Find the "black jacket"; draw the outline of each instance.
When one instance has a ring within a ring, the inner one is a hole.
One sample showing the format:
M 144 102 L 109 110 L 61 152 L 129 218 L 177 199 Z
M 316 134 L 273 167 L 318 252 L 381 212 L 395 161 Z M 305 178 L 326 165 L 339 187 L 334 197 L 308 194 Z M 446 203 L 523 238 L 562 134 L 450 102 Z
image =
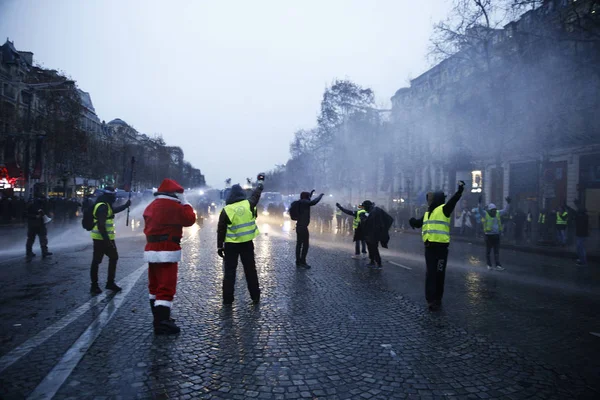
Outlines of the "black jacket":
M 443 212 L 445 216 L 449 218 L 454 210 L 457 203 L 461 198 L 464 187 L 460 186 L 456 193 L 454 194 L 448 202 L 444 204 L 445 197 L 443 192 L 435 192 L 433 200 L 426 213 L 430 213 L 436 208 L 443 204 Z M 409 221 L 410 225 L 413 229 L 416 228 L 421 228 L 423 225 L 423 217 L 418 219 L 412 218 Z M 427 241 L 424 246 L 433 246 L 448 247 L 449 243 L 436 243 Z
M 319 203 L 323 196 L 322 194 L 312 200 L 310 199 L 302 199 L 298 200 L 299 204 L 299 215 L 297 221 L 296 226 L 304 227 L 308 227 L 310 223 L 310 207 L 314 206 Z
M 238 185 L 233 185 L 230 193 L 226 201 L 226 205 L 233 204 L 245 200 L 249 201 L 251 210 L 252 210 L 256 218 L 256 207 L 259 201 L 263 190 L 263 186 L 259 184 L 248 199 L 242 188 Z M 226 238 L 227 226 L 231 224 L 231 222 L 224 209 L 220 213 L 217 230 L 217 247 L 222 248 Z
M 568 211 L 571 215 L 575 215 L 574 219 L 575 221 L 575 231 L 576 229 L 575 237 L 589 237 L 589 219 L 587 211 L 584 207 L 578 206 L 577 211 L 567 206 Z
M 27 221 L 29 227 L 40 227 L 44 226 L 43 216 L 47 214 L 47 203 L 44 197 L 35 197 L 33 201 L 28 205 L 27 210 Z
M 389 230 L 393 223 L 394 219 L 386 212 L 378 207 L 374 206 L 370 211 L 361 215 L 361 223 L 365 239 L 368 242 L 380 242 L 383 248 L 387 248 L 390 237 L 389 234 Z

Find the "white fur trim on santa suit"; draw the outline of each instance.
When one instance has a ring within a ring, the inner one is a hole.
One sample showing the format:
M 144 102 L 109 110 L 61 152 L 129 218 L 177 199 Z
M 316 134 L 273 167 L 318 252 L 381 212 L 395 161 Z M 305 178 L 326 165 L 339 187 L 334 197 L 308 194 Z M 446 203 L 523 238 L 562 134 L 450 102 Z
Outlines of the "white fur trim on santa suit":
M 156 295 L 150 294 L 149 293 L 149 298 L 150 300 L 154 300 L 156 299 Z
M 155 199 L 166 199 L 178 202 L 180 202 L 180 198 L 179 200 L 178 198 L 165 195 L 159 195 L 155 196 Z
M 170 308 L 172 307 L 172 301 L 162 300 L 156 300 L 155 305 L 156 306 L 164 306 Z
M 181 259 L 181 250 L 177 250 L 173 251 L 144 251 L 144 261 L 148 263 L 170 263 L 179 262 Z

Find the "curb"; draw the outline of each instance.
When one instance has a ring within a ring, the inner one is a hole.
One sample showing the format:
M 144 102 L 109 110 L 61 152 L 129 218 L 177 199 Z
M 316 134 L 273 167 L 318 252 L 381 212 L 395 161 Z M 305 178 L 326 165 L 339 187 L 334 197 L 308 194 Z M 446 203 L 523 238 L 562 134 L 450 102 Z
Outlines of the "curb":
M 552 250 L 542 247 L 524 246 L 507 243 L 502 243 L 501 248 L 509 250 L 520 251 L 520 252 L 544 255 L 559 258 L 571 259 L 574 260 L 576 256 L 576 253 L 574 249 L 572 251 L 568 250 Z M 475 240 L 479 238 L 467 238 L 460 236 L 452 236 L 452 241 L 455 241 L 465 243 L 470 243 L 478 246 L 485 247 L 485 242 L 482 240 Z M 591 254 L 588 252 L 587 257 L 589 261 L 600 261 L 600 254 Z M 394 232 L 394 234 L 398 234 L 421 235 L 416 229 L 415 232 L 406 230 L 402 231 Z

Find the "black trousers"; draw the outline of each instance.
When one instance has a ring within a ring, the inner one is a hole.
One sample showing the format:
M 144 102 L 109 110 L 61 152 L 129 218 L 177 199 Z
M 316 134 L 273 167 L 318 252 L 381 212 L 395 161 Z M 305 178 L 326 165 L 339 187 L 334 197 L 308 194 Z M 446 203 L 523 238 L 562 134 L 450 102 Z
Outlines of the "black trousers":
M 491 259 L 491 250 L 493 249 L 494 254 L 494 258 L 497 266 L 500 266 L 499 251 L 500 239 L 500 235 L 485 235 L 486 251 L 486 255 L 487 265 L 492 266 Z
M 371 263 L 375 263 L 380 266 L 382 263 L 381 257 L 379 251 L 379 247 L 378 249 L 379 242 L 375 242 L 369 241 L 367 239 L 367 247 Z
M 46 225 L 42 225 L 40 226 L 29 226 L 27 232 L 26 253 L 28 254 L 32 253 L 32 248 L 35 241 L 36 236 L 40 237 L 39 238 L 39 243 L 43 254 L 48 252 L 48 246 L 47 248 L 48 243 Z
M 238 258 L 240 258 L 243 266 L 248 289 L 250 295 L 253 300 L 259 300 L 260 296 L 260 291 L 254 255 L 254 245 L 252 241 L 241 243 L 225 243 L 224 252 L 224 259 L 223 294 L 223 302 L 233 302 L 235 286 Z
M 99 266 L 103 259 L 104 255 L 108 256 L 109 261 L 107 282 L 110 283 L 114 282 L 116 275 L 116 270 L 118 258 L 118 252 L 114 240 L 109 241 L 93 239 L 93 257 L 91 265 L 90 276 L 92 284 L 98 284 L 98 272 Z
M 434 303 L 441 304 L 444 291 L 444 286 L 448 252 L 448 248 L 440 246 L 427 246 L 425 248 L 426 274 L 425 295 L 428 303 Z
M 355 255 L 359 255 L 360 254 L 361 246 L 362 248 L 362 252 L 363 254 L 367 252 L 366 249 L 366 242 L 363 240 L 356 240 L 355 243 Z
M 297 239 L 296 248 L 296 263 L 306 263 L 306 259 L 309 247 L 309 234 L 308 227 L 296 226 Z

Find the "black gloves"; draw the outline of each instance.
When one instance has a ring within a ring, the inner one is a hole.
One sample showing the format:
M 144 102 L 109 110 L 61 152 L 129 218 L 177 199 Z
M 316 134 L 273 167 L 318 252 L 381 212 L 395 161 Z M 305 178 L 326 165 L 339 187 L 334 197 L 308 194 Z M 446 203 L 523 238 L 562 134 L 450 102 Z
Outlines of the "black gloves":
M 264 187 L 265 173 L 259 173 L 257 176 L 257 183 L 258 181 L 257 187 L 261 189 L 265 188 Z
M 129 201 L 128 199 L 127 202 L 125 204 L 126 207 L 130 207 L 131 203 L 130 199 Z
M 412 229 L 415 229 L 416 220 L 413 216 L 413 218 L 410 218 L 409 222 L 409 226 L 410 225 Z
M 219 256 L 219 257 L 224 258 L 224 249 L 222 248 L 218 248 L 217 252 Z
M 460 182 L 459 180 L 458 187 L 458 192 L 462 193 L 464 191 L 465 183 L 465 182 L 461 180 Z
M 510 204 L 512 200 L 511 199 L 510 197 L 506 197 L 505 200 L 506 200 L 508 204 Z
M 341 205 L 338 203 L 335 204 L 337 208 L 341 208 Z

